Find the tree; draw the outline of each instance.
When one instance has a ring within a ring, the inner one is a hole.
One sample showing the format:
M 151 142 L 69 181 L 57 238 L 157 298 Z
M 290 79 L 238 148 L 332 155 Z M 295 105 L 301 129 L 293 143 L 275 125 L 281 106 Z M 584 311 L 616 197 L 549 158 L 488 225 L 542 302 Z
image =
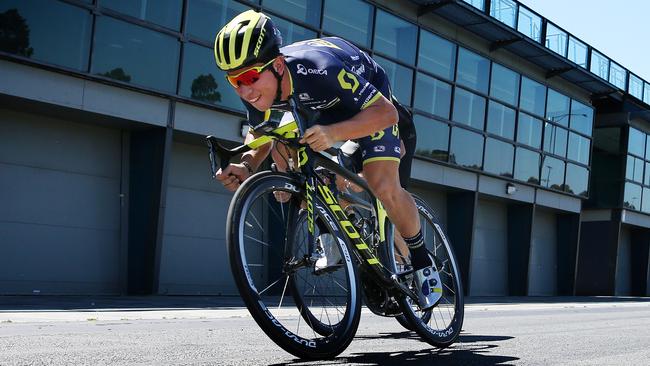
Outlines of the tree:
M 116 68 L 108 72 L 98 75 L 126 82 L 130 82 L 131 80 L 131 76 L 125 73 L 125 71 L 120 67 L 121 68 Z
M 191 87 L 191 98 L 212 103 L 216 102 L 221 101 L 221 96 L 219 92 L 217 92 L 218 85 L 215 80 L 212 74 L 200 74 L 197 78 L 193 80 Z
M 17 9 L 13 8 L 6 11 L 0 15 L 0 50 L 26 57 L 31 57 L 33 53 L 33 48 L 29 46 L 30 42 L 29 40 L 30 30 L 25 19 L 19 14 Z

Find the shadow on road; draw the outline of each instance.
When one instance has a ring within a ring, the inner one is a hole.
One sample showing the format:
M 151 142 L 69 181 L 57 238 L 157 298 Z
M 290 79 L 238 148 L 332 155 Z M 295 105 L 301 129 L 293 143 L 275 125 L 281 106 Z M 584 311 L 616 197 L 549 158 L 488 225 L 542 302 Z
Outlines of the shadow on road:
M 427 348 L 417 351 L 393 352 L 372 352 L 354 353 L 345 357 L 339 357 L 332 360 L 321 361 L 317 363 L 297 359 L 289 363 L 279 363 L 271 366 L 290 365 L 340 365 L 355 364 L 372 366 L 377 365 L 388 366 L 419 365 L 501 365 L 511 365 L 520 358 L 504 355 L 499 355 L 497 351 L 498 345 L 493 343 L 515 338 L 510 336 L 499 336 L 462 334 L 457 343 L 445 349 Z M 414 332 L 405 332 L 396 333 L 382 333 L 376 336 L 357 336 L 354 340 L 399 339 L 408 339 L 421 340 Z

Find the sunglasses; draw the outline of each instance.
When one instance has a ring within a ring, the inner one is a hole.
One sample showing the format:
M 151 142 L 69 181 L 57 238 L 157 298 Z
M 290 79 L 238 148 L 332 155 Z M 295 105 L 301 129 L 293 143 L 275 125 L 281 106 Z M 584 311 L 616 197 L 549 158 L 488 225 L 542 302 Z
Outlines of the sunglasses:
M 229 83 L 235 88 L 239 88 L 240 85 L 250 86 L 254 83 L 260 78 L 260 74 L 272 65 L 275 59 L 273 59 L 265 64 L 261 66 L 254 66 L 247 69 L 235 75 L 230 75 L 226 74 L 225 76 Z

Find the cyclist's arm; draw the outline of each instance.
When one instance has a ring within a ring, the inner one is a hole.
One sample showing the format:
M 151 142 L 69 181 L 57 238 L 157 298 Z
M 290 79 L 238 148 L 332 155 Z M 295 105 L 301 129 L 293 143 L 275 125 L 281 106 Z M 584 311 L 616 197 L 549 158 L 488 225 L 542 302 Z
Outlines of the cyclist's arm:
M 364 109 L 351 118 L 328 126 L 322 126 L 327 128 L 328 134 L 336 141 L 343 141 L 365 137 L 396 124 L 398 120 L 398 114 L 396 109 L 390 101 L 381 95 L 375 102 Z
M 254 150 L 251 150 L 243 154 L 241 158 L 241 162 L 245 162 L 250 164 L 252 171 L 255 172 L 270 153 L 273 144 L 269 142 L 269 143 L 263 145 Z M 247 144 L 252 141 L 260 135 L 254 133 L 249 130 L 246 136 L 244 143 Z

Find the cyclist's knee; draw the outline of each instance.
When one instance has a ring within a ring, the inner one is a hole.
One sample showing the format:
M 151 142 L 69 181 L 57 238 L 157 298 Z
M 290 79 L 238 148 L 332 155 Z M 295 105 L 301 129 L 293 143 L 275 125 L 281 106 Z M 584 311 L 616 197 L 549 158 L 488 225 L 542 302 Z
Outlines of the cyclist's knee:
M 401 194 L 402 189 L 397 179 L 388 179 L 385 177 L 368 182 L 371 189 L 377 198 L 385 205 L 392 205 L 393 203 L 398 201 Z

